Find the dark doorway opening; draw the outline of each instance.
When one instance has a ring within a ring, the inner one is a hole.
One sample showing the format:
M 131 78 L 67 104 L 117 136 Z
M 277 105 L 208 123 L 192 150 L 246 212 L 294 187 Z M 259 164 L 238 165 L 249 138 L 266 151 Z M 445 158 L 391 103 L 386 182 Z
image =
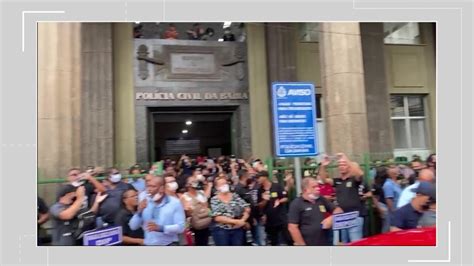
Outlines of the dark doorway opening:
M 150 147 L 154 147 L 151 155 L 153 162 L 167 158 L 177 159 L 183 154 L 192 156 L 203 155 L 214 157 L 221 155 L 227 155 L 232 153 L 232 135 L 231 137 L 233 111 L 229 110 L 202 110 L 196 109 L 192 111 L 181 109 L 172 110 L 162 109 L 151 112 L 153 124 Z

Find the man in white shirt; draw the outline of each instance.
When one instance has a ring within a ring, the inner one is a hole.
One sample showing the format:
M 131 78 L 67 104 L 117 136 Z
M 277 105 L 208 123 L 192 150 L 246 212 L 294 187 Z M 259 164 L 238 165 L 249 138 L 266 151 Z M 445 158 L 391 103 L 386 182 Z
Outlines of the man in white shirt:
M 396 206 L 397 209 L 402 207 L 407 204 L 411 202 L 411 200 L 415 197 L 416 193 L 412 191 L 418 187 L 420 182 L 427 182 L 434 183 L 434 174 L 431 170 L 427 169 L 422 169 L 424 170 L 421 170 L 415 183 L 405 188 L 400 195 L 398 202 Z

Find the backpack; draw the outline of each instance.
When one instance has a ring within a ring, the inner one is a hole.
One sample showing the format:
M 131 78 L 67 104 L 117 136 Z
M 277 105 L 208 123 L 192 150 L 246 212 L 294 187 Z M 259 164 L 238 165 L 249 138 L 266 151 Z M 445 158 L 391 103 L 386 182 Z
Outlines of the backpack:
M 193 198 L 194 208 L 191 215 L 191 228 L 199 230 L 204 229 L 208 227 L 212 221 L 212 217 L 210 217 L 209 212 L 210 211 L 203 203 L 199 203 L 196 199 Z

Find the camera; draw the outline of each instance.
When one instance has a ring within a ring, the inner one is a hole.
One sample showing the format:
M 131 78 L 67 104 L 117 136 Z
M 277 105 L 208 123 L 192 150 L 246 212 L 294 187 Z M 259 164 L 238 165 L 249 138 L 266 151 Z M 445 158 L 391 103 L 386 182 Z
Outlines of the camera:
M 196 187 L 194 187 L 198 190 L 204 190 L 204 182 L 202 181 L 198 181 Z

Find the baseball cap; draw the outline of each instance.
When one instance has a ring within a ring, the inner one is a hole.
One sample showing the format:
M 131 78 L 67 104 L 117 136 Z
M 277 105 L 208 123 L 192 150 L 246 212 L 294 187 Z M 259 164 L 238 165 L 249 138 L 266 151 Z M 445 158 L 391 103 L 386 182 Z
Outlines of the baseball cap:
M 435 187 L 432 183 L 428 182 L 420 182 L 417 188 L 412 189 L 412 192 L 416 192 L 415 193 L 424 195 L 429 196 L 432 200 L 436 200 L 436 191 Z
M 68 185 L 64 185 L 58 190 L 57 197 L 57 201 L 59 201 L 59 199 L 69 193 L 74 192 L 76 191 L 76 187 L 70 184 L 66 184 Z

